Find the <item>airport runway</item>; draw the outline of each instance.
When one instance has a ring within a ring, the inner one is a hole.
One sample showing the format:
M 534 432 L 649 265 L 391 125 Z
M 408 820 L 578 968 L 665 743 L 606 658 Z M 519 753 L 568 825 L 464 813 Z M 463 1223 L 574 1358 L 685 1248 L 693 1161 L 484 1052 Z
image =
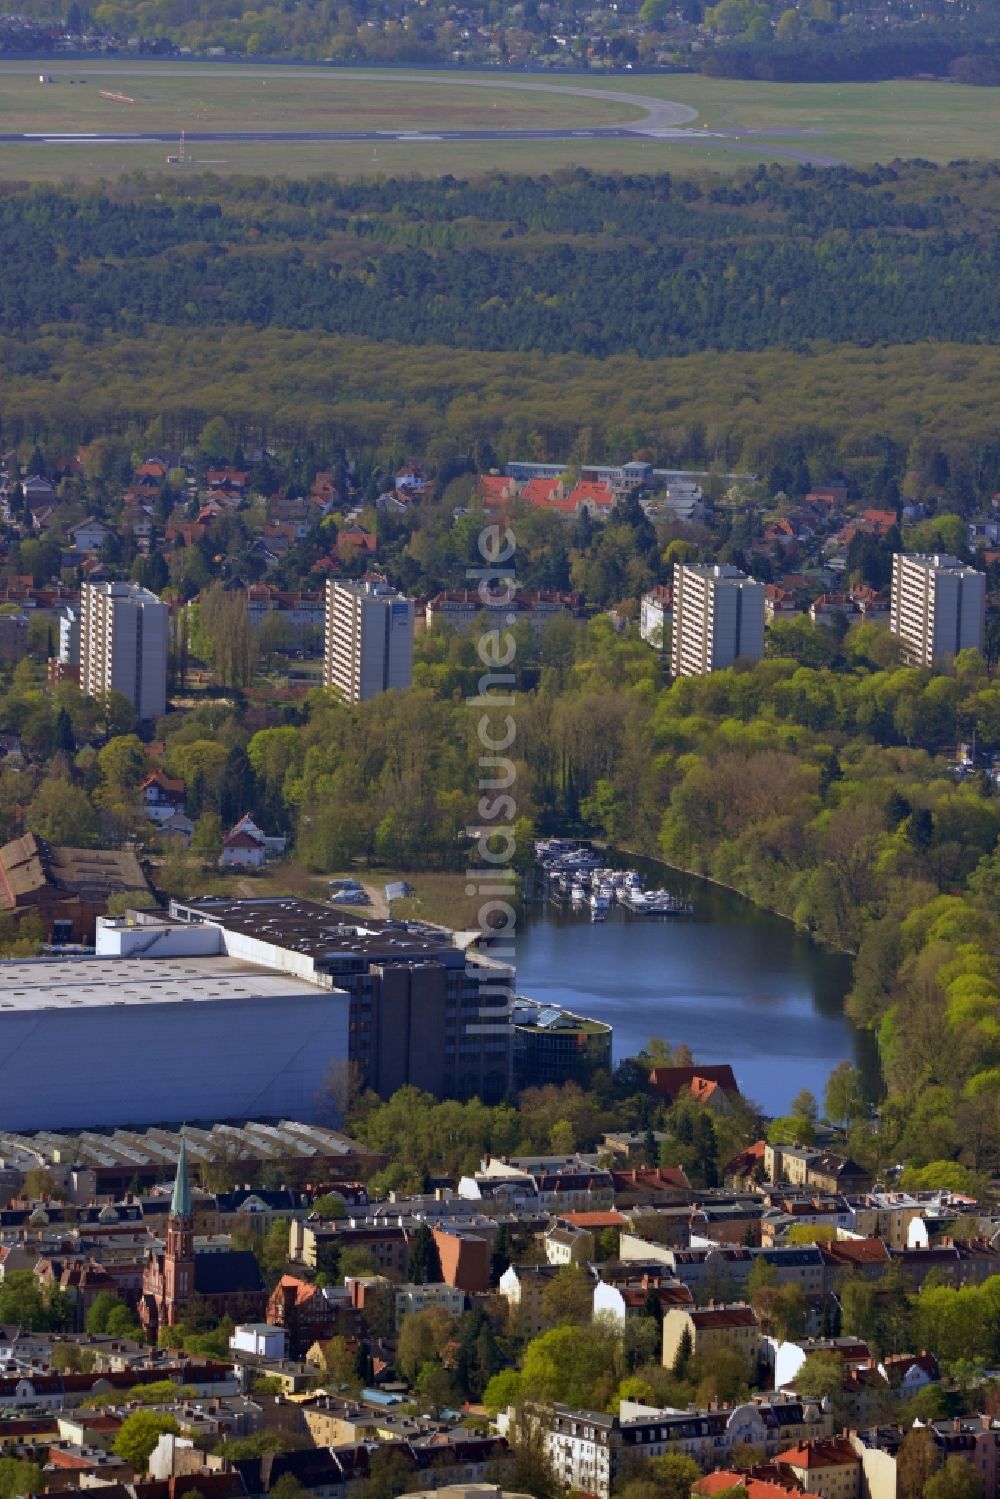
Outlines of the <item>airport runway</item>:
M 702 146 L 725 145 L 728 149 L 759 154 L 761 149 L 748 138 L 749 132 L 726 132 L 662 126 L 654 128 L 614 126 L 585 129 L 555 128 L 468 129 L 452 131 L 385 130 L 349 131 L 185 131 L 187 147 L 199 144 L 322 143 L 370 144 L 397 143 L 409 145 L 493 141 L 560 141 L 614 139 L 683 141 Z M 83 146 L 110 145 L 119 146 L 157 144 L 178 147 L 177 131 L 161 132 L 92 132 L 0 133 L 0 144 Z M 840 159 L 802 148 L 767 144 L 771 155 L 814 166 L 840 166 Z
M 691 127 L 699 112 L 691 106 L 647 95 L 586 87 L 518 75 L 486 78 L 457 73 L 445 75 L 345 69 L 334 76 L 351 80 L 405 83 L 552 93 L 616 102 L 640 113 L 636 119 L 617 126 L 446 130 L 286 131 L 185 131 L 188 144 L 331 143 L 375 144 L 393 142 L 406 144 L 497 141 L 562 141 L 608 139 L 683 141 L 698 145 L 724 144 L 730 150 L 761 153 L 748 136 L 766 134 L 738 129 L 715 131 Z M 174 131 L 1 133 L 1 144 L 116 145 L 177 144 L 178 132 Z M 768 143 L 768 153 L 800 163 L 821 166 L 841 165 L 840 159 L 811 150 L 808 145 L 781 146 Z M 302 77 L 303 70 L 271 66 L 264 70 L 199 67 L 198 76 L 259 78 L 266 81 L 278 75 Z M 96 78 L 135 77 L 137 72 L 127 64 L 98 61 L 93 66 L 74 64 L 72 69 Z M 151 77 L 191 77 L 191 66 L 165 65 L 150 69 Z M 38 63 L 0 62 L 0 74 L 38 71 Z M 800 131 L 773 133 L 800 136 Z

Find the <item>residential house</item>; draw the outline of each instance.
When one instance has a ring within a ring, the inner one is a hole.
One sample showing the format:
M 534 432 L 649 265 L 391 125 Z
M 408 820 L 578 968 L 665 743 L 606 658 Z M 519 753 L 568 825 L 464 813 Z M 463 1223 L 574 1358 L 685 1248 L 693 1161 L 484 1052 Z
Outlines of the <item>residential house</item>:
M 248 484 L 248 473 L 224 467 L 207 470 L 206 481 L 209 491 L 214 494 L 221 494 L 233 499 L 241 499 L 246 495 Z
M 335 546 L 335 554 L 340 561 L 345 562 L 359 554 L 374 558 L 377 551 L 377 539 L 374 533 L 359 524 L 355 524 L 345 528 L 338 533 Z
M 764 601 L 765 619 L 767 624 L 798 617 L 801 612 L 796 594 L 789 589 L 772 583 L 765 585 L 765 597 Z
M 608 515 L 616 503 L 616 498 L 610 484 L 600 480 L 580 480 L 557 507 L 576 517 L 585 512 L 595 519 L 602 519 Z
M 404 1317 L 435 1307 L 441 1308 L 454 1318 L 460 1316 L 465 1309 L 466 1303 L 465 1293 L 459 1288 L 443 1283 L 418 1284 L 406 1283 L 391 1286 L 394 1309 L 394 1329 L 398 1332 Z
M 54 509 L 57 494 L 55 485 L 50 481 L 42 476 L 32 475 L 21 480 L 21 487 L 24 498 L 33 514 L 36 507 L 50 509 Z
M 940 1382 L 941 1374 L 937 1359 L 928 1350 L 921 1350 L 918 1355 L 904 1354 L 887 1355 L 878 1366 L 893 1393 L 902 1399 L 908 1399 L 930 1384 Z
M 185 786 L 182 780 L 170 778 L 161 770 L 157 769 L 149 774 L 140 784 L 139 789 L 143 813 L 148 820 L 158 824 L 163 824 L 178 814 L 183 815 L 185 810 Z
M 669 1104 L 675 1103 L 681 1098 L 689 1098 L 713 1108 L 725 1109 L 728 1097 L 739 1097 L 739 1090 L 730 1064 L 700 1064 L 688 1066 L 654 1067 L 649 1076 L 650 1089 Z
M 927 1276 L 934 1270 L 939 1278 L 956 1287 L 979 1284 L 1000 1272 L 1000 1251 L 993 1245 L 984 1241 L 961 1242 L 944 1240 L 939 1244 L 926 1248 L 910 1248 L 890 1253 L 891 1262 L 898 1264 L 905 1282 L 912 1288 L 919 1288 Z
M 157 831 L 160 839 L 176 839 L 180 846 L 187 848 L 193 836 L 195 824 L 185 813 L 175 813 L 158 824 Z
M 850 1158 L 846 1158 L 824 1150 L 809 1161 L 806 1170 L 806 1184 L 823 1192 L 839 1194 L 859 1194 L 870 1190 L 873 1180 L 871 1173 Z
M 594 1259 L 595 1243 L 594 1235 L 590 1231 L 567 1224 L 564 1220 L 559 1220 L 547 1230 L 543 1238 L 543 1245 L 548 1265 L 563 1266 L 572 1264 L 585 1265 Z
M 484 508 L 488 510 L 502 510 L 516 498 L 517 486 L 513 479 L 505 475 L 489 474 L 482 477 L 478 485 L 477 494 Z
M 854 1337 L 806 1338 L 779 1342 L 774 1339 L 767 1339 L 773 1359 L 775 1389 L 794 1386 L 794 1381 L 808 1358 L 813 1355 L 834 1355 L 841 1359 L 846 1369 L 865 1367 L 872 1365 L 872 1354 L 868 1344 Z
M 115 531 L 109 526 L 98 518 L 91 516 L 70 528 L 69 533 L 75 548 L 83 554 L 97 554 L 105 544 L 117 539 Z
M 640 611 L 640 637 L 648 643 L 661 650 L 665 648 L 666 632 L 672 622 L 673 590 L 669 584 L 656 584 L 642 596 Z
M 823 1258 L 826 1269 L 826 1284 L 828 1289 L 834 1289 L 845 1274 L 868 1280 L 879 1280 L 886 1274 L 890 1261 L 890 1255 L 884 1243 L 879 1239 L 842 1238 L 821 1243 L 817 1246 Z
M 648 1315 L 651 1301 L 658 1306 L 661 1318 L 673 1307 L 694 1307 L 694 1300 L 691 1290 L 680 1280 L 670 1277 L 661 1279 L 645 1271 L 633 1280 L 626 1281 L 601 1279 L 594 1285 L 593 1314 L 613 1317 L 618 1322 L 630 1317 Z M 612 1273 L 601 1266 L 601 1273 Z
M 247 812 L 224 838 L 219 862 L 222 868 L 261 868 L 270 857 L 284 857 L 287 841 L 285 837 L 270 837 L 261 830 Z
M 525 591 L 517 593 L 511 600 L 504 602 L 502 611 L 504 626 L 526 620 L 536 641 L 540 638 L 551 619 L 558 616 L 585 617 L 584 601 L 581 595 L 570 593 Z M 430 631 L 443 625 L 458 633 L 471 629 L 478 620 L 492 613 L 480 591 L 473 589 L 456 589 L 441 592 L 428 600 L 425 611 L 426 628 Z
M 408 1233 L 399 1223 L 357 1224 L 349 1219 L 329 1224 L 313 1221 L 292 1220 L 289 1229 L 289 1259 L 325 1273 L 338 1266 L 341 1250 L 357 1248 L 366 1251 L 374 1263 L 376 1272 L 401 1279 L 405 1277 L 408 1260 Z
M 761 1140 L 743 1150 L 724 1165 L 722 1174 L 725 1185 L 738 1189 L 744 1188 L 757 1184 L 765 1174 L 764 1160 L 767 1141 Z
M 815 487 L 804 496 L 805 503 L 827 509 L 831 512 L 841 509 L 846 505 L 848 496 L 848 489 L 846 485 L 833 484 Z
M 814 1187 L 820 1191 L 835 1194 L 858 1194 L 871 1190 L 872 1175 L 852 1160 L 814 1146 L 790 1145 L 774 1145 L 767 1143 L 764 1154 L 764 1170 L 770 1182 L 788 1181 L 792 1185 Z

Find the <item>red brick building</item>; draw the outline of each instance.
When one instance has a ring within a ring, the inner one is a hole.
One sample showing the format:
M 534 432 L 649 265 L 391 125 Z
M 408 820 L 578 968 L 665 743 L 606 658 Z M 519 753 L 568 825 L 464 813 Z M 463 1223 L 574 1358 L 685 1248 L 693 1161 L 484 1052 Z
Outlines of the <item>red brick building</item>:
M 106 850 L 57 847 L 30 832 L 0 847 L 0 908 L 19 920 L 31 912 L 40 916 L 48 942 L 93 944 L 97 916 L 105 914 L 110 895 L 121 892 L 149 894 L 150 886 L 134 853 L 126 850 Z
M 359 1310 L 324 1296 L 322 1289 L 311 1283 L 287 1274 L 282 1276 L 270 1297 L 267 1306 L 267 1321 L 286 1330 L 289 1356 L 294 1359 L 301 1358 L 316 1341 L 325 1341 L 334 1336 L 359 1337 L 364 1327 L 363 1313 Z
M 231 1316 L 234 1321 L 263 1319 L 268 1297 L 257 1261 L 251 1251 L 196 1252 L 194 1236 L 194 1218 L 187 1167 L 186 1146 L 182 1135 L 164 1249 L 148 1255 L 143 1277 L 140 1317 L 152 1341 L 156 1340 L 161 1327 L 171 1327 L 182 1321 L 185 1308 L 195 1294 L 218 1317 Z

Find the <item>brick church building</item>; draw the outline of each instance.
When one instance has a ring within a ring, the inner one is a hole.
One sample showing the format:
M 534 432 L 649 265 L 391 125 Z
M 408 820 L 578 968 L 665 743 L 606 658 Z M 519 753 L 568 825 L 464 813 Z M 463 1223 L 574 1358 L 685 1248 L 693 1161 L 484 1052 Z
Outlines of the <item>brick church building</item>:
M 229 1315 L 236 1322 L 262 1320 L 267 1304 L 267 1292 L 256 1258 L 251 1251 L 221 1250 L 204 1251 L 195 1247 L 193 1212 L 185 1141 L 182 1135 L 164 1248 L 148 1254 L 143 1275 L 140 1316 L 150 1340 L 155 1342 L 161 1330 L 183 1321 L 186 1310 L 195 1296 L 217 1320 Z

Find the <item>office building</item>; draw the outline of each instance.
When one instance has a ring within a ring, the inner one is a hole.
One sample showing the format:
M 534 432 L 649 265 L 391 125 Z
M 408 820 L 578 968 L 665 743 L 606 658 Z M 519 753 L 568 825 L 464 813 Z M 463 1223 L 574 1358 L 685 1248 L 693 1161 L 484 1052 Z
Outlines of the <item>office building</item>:
M 560 1087 L 571 1080 L 586 1088 L 596 1071 L 610 1072 L 612 1068 L 612 1027 L 606 1023 L 579 1016 L 556 1005 L 542 1003 L 518 996 L 513 1002 L 513 1063 L 515 1083 L 519 1088 L 552 1084 Z
M 171 914 L 177 921 L 220 931 L 225 952 L 246 961 L 291 972 L 350 995 L 349 1056 L 360 1082 L 386 1098 L 407 1083 L 442 1097 L 480 1097 L 493 1103 L 506 1095 L 511 1081 L 513 1036 L 512 1007 L 514 969 L 487 956 L 461 950 L 448 930 L 415 923 L 353 918 L 317 902 L 288 897 L 240 900 L 217 898 L 171 903 Z
M 729 667 L 738 659 L 759 660 L 764 653 L 764 611 L 765 591 L 763 585 L 732 566 L 724 565 L 678 565 L 674 568 L 671 667 L 674 676 L 704 674 Z
M 412 677 L 413 603 L 396 591 L 383 579 L 372 577 L 356 582 L 333 580 L 327 581 L 324 675 L 324 685 L 336 689 L 346 701 L 354 703 L 365 701 L 389 689 L 402 690 L 410 686 Z
M 907 659 L 914 665 L 931 666 L 935 661 L 965 649 L 983 650 L 985 637 L 985 575 L 944 554 L 897 554 L 893 558 L 890 628 L 901 640 Z
M 150 591 L 129 582 L 84 584 L 81 590 L 80 623 L 81 690 L 91 698 L 114 690 L 126 698 L 142 721 L 154 720 L 166 711 L 168 609 L 165 603 Z

